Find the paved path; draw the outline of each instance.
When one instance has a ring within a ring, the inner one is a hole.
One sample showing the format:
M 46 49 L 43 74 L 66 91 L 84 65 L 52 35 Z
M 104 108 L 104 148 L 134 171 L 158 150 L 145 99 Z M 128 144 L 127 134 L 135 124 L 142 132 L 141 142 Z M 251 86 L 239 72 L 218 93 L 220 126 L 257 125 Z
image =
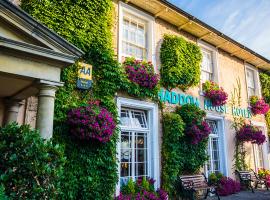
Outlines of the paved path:
M 270 189 L 269 191 L 265 190 L 255 190 L 255 193 L 253 193 L 250 191 L 242 191 L 239 193 L 224 197 L 220 197 L 221 200 L 270 200 Z M 216 200 L 218 199 L 215 197 L 212 197 L 207 199 Z

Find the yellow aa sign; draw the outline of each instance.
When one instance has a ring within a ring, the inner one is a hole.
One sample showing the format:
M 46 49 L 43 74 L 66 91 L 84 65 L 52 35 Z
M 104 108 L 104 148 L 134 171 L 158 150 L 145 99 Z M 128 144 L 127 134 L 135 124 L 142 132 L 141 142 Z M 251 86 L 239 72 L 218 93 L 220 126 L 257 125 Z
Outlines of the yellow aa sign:
M 79 62 L 78 65 L 79 63 L 78 75 L 77 84 L 77 88 L 82 89 L 89 89 L 92 85 L 92 65 L 87 64 L 85 63 Z
M 86 79 L 87 80 L 92 80 L 92 65 L 91 65 L 84 63 L 80 62 L 78 63 L 79 65 L 78 78 Z

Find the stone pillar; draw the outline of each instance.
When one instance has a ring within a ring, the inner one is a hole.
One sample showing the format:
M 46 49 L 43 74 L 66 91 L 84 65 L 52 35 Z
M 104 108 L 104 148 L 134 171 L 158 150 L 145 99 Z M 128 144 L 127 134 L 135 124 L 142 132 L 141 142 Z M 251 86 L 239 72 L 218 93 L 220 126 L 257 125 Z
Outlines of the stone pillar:
M 13 122 L 17 122 L 17 119 L 19 110 L 21 103 L 21 101 L 19 100 L 10 99 L 6 99 L 5 102 L 5 108 L 4 125 L 6 125 Z
M 54 85 L 40 83 L 39 88 L 38 101 L 37 116 L 36 127 L 40 132 L 41 137 L 45 139 L 49 139 L 52 137 L 53 131 L 53 127 L 54 109 L 55 93 L 57 89 L 58 88 Z

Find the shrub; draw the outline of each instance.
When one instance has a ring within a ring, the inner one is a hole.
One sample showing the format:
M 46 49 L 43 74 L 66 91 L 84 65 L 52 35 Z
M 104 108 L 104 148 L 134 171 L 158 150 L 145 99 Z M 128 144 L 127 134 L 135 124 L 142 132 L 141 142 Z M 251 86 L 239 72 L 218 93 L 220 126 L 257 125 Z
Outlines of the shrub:
M 251 96 L 250 99 L 250 104 L 252 113 L 256 115 L 257 114 L 261 114 L 265 115 L 269 110 L 269 105 L 264 101 L 265 100 L 256 96 Z
M 180 115 L 182 119 L 185 123 L 188 127 L 189 126 L 195 123 L 196 124 L 200 124 L 203 120 L 206 115 L 206 112 L 195 105 L 193 104 L 186 104 L 184 105 L 176 108 L 176 113 Z
M 226 104 L 228 98 L 228 94 L 224 91 L 222 87 L 220 87 L 214 82 L 210 81 L 206 81 L 202 86 L 205 97 L 209 98 L 213 106 L 221 106 Z
M 34 130 L 31 130 L 29 126 L 19 126 L 14 123 L 1 128 L 0 129 L 0 183 L 4 184 L 6 195 L 13 199 L 55 199 L 59 193 L 59 186 L 63 171 L 63 166 L 65 162 L 64 150 L 61 146 L 53 144 L 51 141 L 45 141 L 41 139 L 38 132 Z
M 249 142 L 260 145 L 264 143 L 266 139 L 265 134 L 264 136 L 261 130 L 260 130 L 256 127 L 252 125 L 246 124 L 244 124 L 241 128 L 236 134 L 236 137 L 238 141 L 243 142 Z
M 167 194 L 164 190 L 160 189 L 156 191 L 155 192 L 154 184 L 155 180 L 143 177 L 139 177 L 136 181 L 132 181 L 132 179 L 129 179 L 127 184 L 122 186 L 121 189 L 120 195 L 117 197 L 116 196 L 116 200 L 138 200 L 142 199 L 149 200 L 166 200 L 168 199 L 168 195 Z
M 204 118 L 206 115 L 205 111 L 201 110 L 200 108 L 195 105 L 191 104 L 186 104 L 181 107 L 177 107 L 176 112 L 181 116 L 183 120 L 186 125 L 185 132 L 186 135 L 189 139 L 192 144 L 197 144 L 206 138 L 207 138 L 210 133 L 211 130 L 209 126 L 204 120 Z
M 125 70 L 128 76 L 128 79 L 134 83 L 146 88 L 151 89 L 155 88 L 157 85 L 159 80 L 158 75 L 154 72 L 154 68 L 151 62 L 136 60 L 133 58 L 126 58 L 125 62 L 123 64 L 125 68 Z
M 180 144 L 180 140 L 184 135 L 184 125 L 185 125 L 180 116 L 180 115 L 173 113 L 165 113 L 163 116 L 163 123 L 164 129 L 163 129 L 162 152 L 162 187 L 172 196 L 174 192 L 174 182 L 176 181 L 180 171 L 181 162 L 182 160 L 179 146 Z
M 201 141 L 197 144 L 195 145 L 191 143 L 191 139 L 187 134 L 187 133 L 192 125 L 196 125 L 200 126 L 202 123 L 206 114 L 205 111 L 202 110 L 196 106 L 191 104 L 186 104 L 181 107 L 176 108 L 176 113 L 180 115 L 182 119 L 185 124 L 184 135 L 185 133 L 184 137 L 180 138 L 178 154 L 182 158 L 180 162 L 179 169 L 179 173 L 184 174 L 190 174 L 197 173 L 200 168 L 203 167 L 208 158 L 207 151 L 207 142 L 206 138 Z
M 76 108 L 73 109 L 69 111 L 68 116 L 68 123 L 70 128 L 70 132 L 74 135 L 80 139 L 84 139 L 89 140 L 90 138 L 95 139 L 99 141 L 104 143 L 108 141 L 114 132 L 116 125 L 112 116 L 110 112 L 109 112 L 104 108 L 99 106 L 99 102 L 89 102 L 89 105 Z
M 225 177 L 225 176 L 220 179 L 219 184 L 217 190 L 217 191 L 220 196 L 225 196 L 236 193 L 240 192 L 240 182 L 234 180 L 228 177 Z
M 178 87 L 183 90 L 185 90 L 193 86 L 198 86 L 200 79 L 200 64 L 202 59 L 202 55 L 199 47 L 195 44 L 191 42 L 186 41 L 184 38 L 176 36 L 170 35 L 164 35 L 163 41 L 160 50 L 161 68 L 160 72 L 162 85 L 169 89 Z
M 5 194 L 5 189 L 3 185 L 0 185 L 0 200 L 8 200 L 7 196 Z

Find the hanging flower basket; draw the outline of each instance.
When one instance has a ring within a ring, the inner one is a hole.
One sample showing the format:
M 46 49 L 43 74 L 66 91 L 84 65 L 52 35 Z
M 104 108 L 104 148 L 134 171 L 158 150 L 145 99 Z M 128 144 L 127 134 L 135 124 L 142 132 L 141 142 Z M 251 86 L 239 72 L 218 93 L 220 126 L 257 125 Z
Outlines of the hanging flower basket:
M 263 114 L 263 115 L 267 113 L 269 110 L 269 105 L 264 101 L 265 100 L 256 96 L 251 96 L 250 98 L 250 102 L 251 110 L 254 115 L 259 114 Z
M 70 128 L 70 131 L 73 135 L 82 140 L 86 140 L 93 139 L 97 140 L 103 143 L 109 141 L 114 132 L 116 125 L 111 114 L 108 110 L 104 108 L 99 106 L 99 102 L 90 102 L 89 105 L 83 106 L 76 108 L 73 109 L 68 112 L 67 121 L 68 124 Z
M 154 71 L 154 68 L 151 62 L 136 60 L 133 58 L 126 58 L 125 62 L 123 63 L 126 72 L 130 81 L 139 85 L 146 88 L 151 89 L 155 88 L 157 85 L 159 80 L 158 73 L 157 75 Z
M 252 125 L 246 124 L 244 125 L 243 125 L 241 129 L 237 132 L 236 137 L 238 141 L 243 142 L 249 142 L 260 145 L 264 143 L 266 139 L 265 134 L 264 136 L 261 130 L 260 130 L 256 127 Z
M 226 104 L 228 98 L 228 94 L 224 91 L 222 87 L 220 87 L 214 82 L 210 81 L 206 81 L 202 86 L 203 92 L 205 96 L 205 97 L 209 98 L 213 106 L 221 106 Z
M 192 126 L 187 129 L 186 135 L 190 138 L 191 138 L 191 143 L 193 144 L 197 144 L 203 140 L 203 139 L 208 137 L 211 131 L 211 129 L 207 122 L 203 121 L 202 120 L 201 124 L 197 125 L 198 124 L 193 124 Z

